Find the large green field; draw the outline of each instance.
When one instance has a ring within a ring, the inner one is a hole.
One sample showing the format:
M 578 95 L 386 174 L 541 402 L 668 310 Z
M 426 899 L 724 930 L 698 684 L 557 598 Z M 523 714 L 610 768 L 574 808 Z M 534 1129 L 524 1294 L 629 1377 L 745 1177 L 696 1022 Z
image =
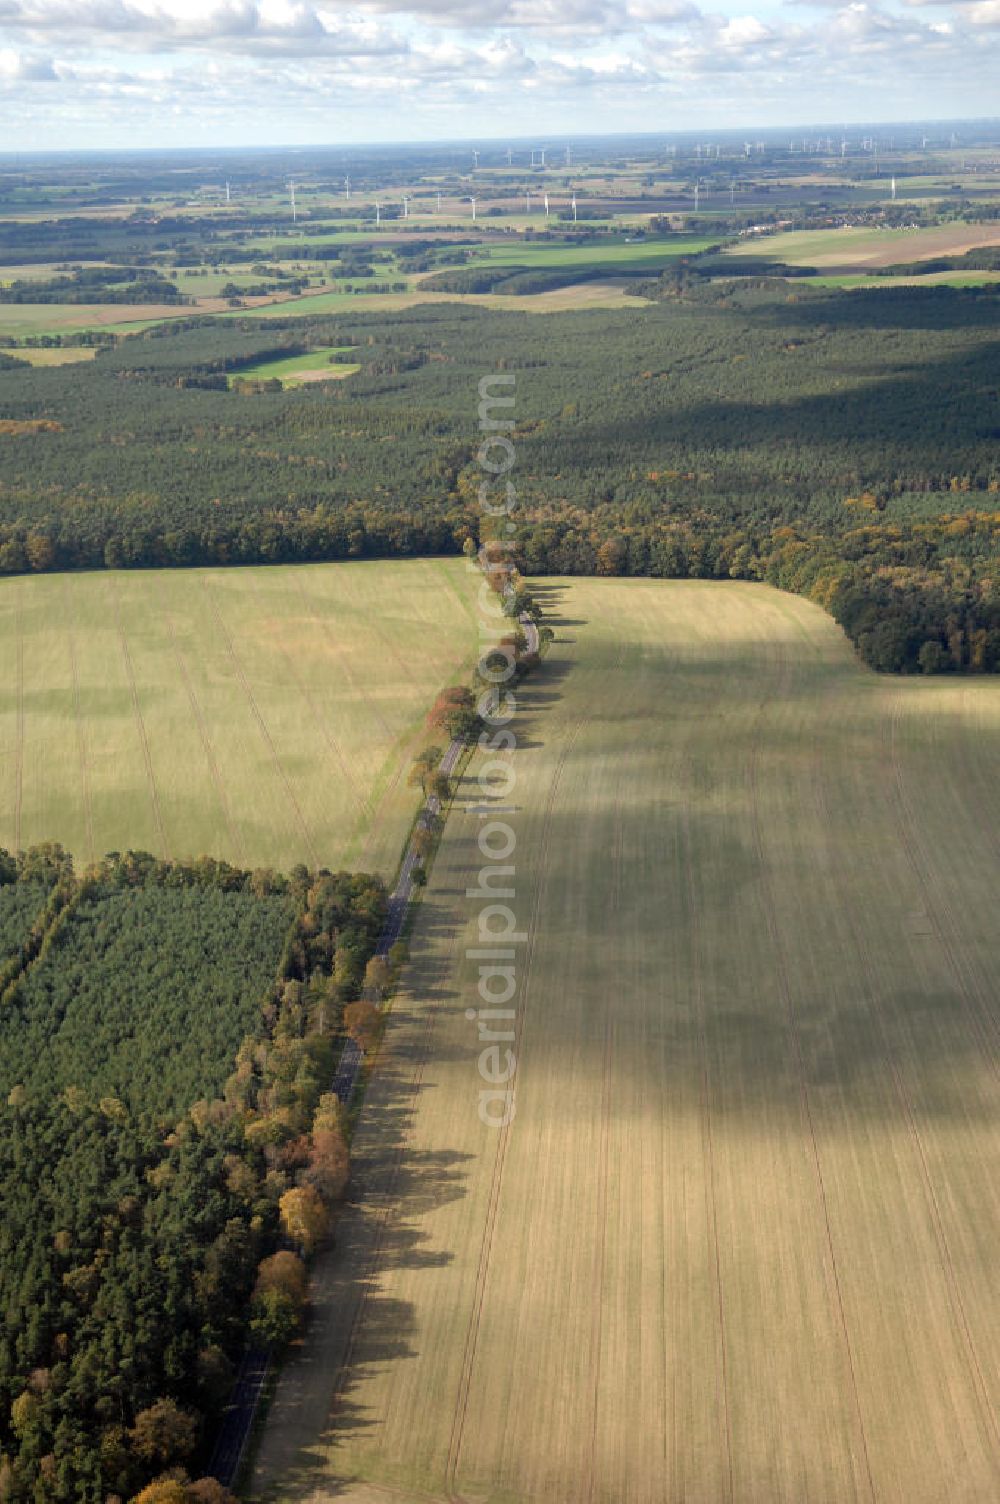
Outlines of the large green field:
M 472 259 L 470 265 L 517 266 L 544 269 L 578 268 L 596 266 L 613 274 L 615 270 L 650 270 L 660 268 L 665 262 L 684 255 L 692 255 L 704 250 L 713 243 L 710 239 L 693 237 L 643 238 L 577 243 L 542 242 L 519 244 L 512 247 L 486 248 Z
M 56 838 L 84 862 L 113 849 L 143 848 L 163 856 L 217 855 L 244 866 L 351 865 L 392 874 L 417 800 L 404 781 L 410 747 L 433 697 L 474 655 L 477 646 L 469 575 L 459 561 L 424 560 L 249 569 L 101 573 L 0 580 L 0 846 L 14 849 Z
M 545 1501 L 549 1504 L 850 1504 L 980 1504 L 1000 1496 L 996 1146 L 996 832 L 1000 823 L 1000 686 L 990 682 L 879 678 L 861 669 L 832 621 L 808 603 L 753 584 L 588 580 L 542 586 L 559 632 L 543 670 L 522 695 L 512 808 L 519 955 L 516 992 L 517 1118 L 499 1133 L 479 1122 L 475 966 L 479 813 L 456 805 L 420 913 L 408 976 L 354 1141 L 357 1191 L 317 1272 L 317 1312 L 302 1352 L 283 1373 L 257 1460 L 253 1496 L 271 1499 Z
M 316 349 L 282 358 L 258 361 L 238 369 L 232 376 L 238 378 L 271 378 L 281 380 L 284 386 L 293 386 L 304 380 L 326 379 L 330 380 L 341 379 L 357 372 L 361 368 L 355 363 L 331 363 L 331 357 L 344 352 L 351 347 L 331 346 Z

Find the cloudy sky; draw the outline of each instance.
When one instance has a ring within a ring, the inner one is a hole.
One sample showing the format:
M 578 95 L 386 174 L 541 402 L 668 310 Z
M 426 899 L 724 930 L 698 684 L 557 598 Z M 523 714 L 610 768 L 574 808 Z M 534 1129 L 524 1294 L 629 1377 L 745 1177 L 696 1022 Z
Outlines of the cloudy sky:
M 530 134 L 870 121 L 1000 115 L 1000 0 L 582 0 L 161 0 L 0 0 L 0 149 L 177 145 L 307 144 L 456 137 L 504 138 Z

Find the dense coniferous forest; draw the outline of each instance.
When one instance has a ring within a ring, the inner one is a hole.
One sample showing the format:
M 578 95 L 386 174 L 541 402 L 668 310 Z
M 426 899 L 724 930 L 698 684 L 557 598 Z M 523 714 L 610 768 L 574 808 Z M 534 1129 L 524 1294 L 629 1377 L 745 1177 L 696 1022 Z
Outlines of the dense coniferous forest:
M 754 282 L 678 286 L 670 282 L 648 309 L 539 316 L 445 305 L 377 315 L 174 323 L 100 350 L 94 362 L 51 369 L 0 368 L 0 570 L 283 561 L 455 551 L 479 524 L 476 395 L 484 373 L 517 373 L 516 471 L 521 562 L 526 570 L 758 576 L 817 593 L 877 667 L 917 669 L 925 644 L 940 645 L 939 667 L 994 668 L 999 664 L 995 527 L 1000 489 L 1000 400 L 996 384 L 1000 304 L 994 291 L 907 287 L 853 292 Z M 362 368 L 347 380 L 286 391 L 274 382 L 232 380 L 270 355 L 328 346 L 353 346 L 343 356 Z
M 0 1494 L 12 1501 L 97 1501 L 130 1497 L 169 1467 L 201 1471 L 252 1320 L 262 1341 L 290 1332 L 301 1300 L 300 1253 L 309 1251 L 346 1176 L 347 1153 L 336 1104 L 323 1095 L 332 1076 L 343 1009 L 357 995 L 386 913 L 382 881 L 350 874 L 242 872 L 212 860 L 170 865 L 137 852 L 111 857 L 78 877 L 61 849 L 48 846 L 15 858 L 0 852 L 0 957 L 5 983 L 0 1003 L 0 1192 L 5 1210 L 0 1245 Z

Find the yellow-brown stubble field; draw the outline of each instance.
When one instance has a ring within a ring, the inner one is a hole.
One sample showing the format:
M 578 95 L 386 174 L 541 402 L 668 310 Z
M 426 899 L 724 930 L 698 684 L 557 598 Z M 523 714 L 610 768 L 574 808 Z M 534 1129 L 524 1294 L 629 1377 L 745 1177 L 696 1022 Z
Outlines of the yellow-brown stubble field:
M 463 560 L 372 561 L 280 567 L 102 572 L 0 579 L 0 847 L 15 849 L 56 838 L 84 865 L 112 849 L 142 848 L 164 857 L 216 856 L 242 866 L 322 865 L 394 873 L 418 801 L 405 776 L 429 706 L 442 685 L 468 674 L 478 649 L 473 583 Z
M 996 883 L 1000 818 L 1000 684 L 880 679 L 859 667 L 835 624 L 812 605 L 753 584 L 581 580 L 541 586 L 559 634 L 517 720 L 516 915 L 529 936 L 519 965 L 517 1116 L 506 1133 L 484 1128 L 477 1115 L 476 963 L 463 955 L 475 943 L 478 816 L 455 807 L 417 923 L 412 959 L 357 1133 L 355 1196 L 317 1273 L 317 1311 L 302 1351 L 283 1373 L 256 1460 L 253 1496 L 281 1500 L 461 1499 L 496 1504 L 850 1504 L 983 1504 L 1000 1496 L 998 1354 Z

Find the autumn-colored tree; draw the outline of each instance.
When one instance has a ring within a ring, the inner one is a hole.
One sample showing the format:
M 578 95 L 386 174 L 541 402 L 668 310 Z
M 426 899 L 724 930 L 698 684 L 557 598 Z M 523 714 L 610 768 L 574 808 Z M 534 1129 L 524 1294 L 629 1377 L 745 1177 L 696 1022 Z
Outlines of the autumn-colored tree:
M 161 1398 L 137 1415 L 133 1426 L 128 1433 L 133 1452 L 146 1463 L 167 1465 L 190 1454 L 197 1439 L 197 1423 L 195 1417 L 181 1408 L 171 1398 Z
M 55 561 L 55 547 L 51 538 L 46 534 L 34 531 L 28 534 L 25 543 L 25 550 L 28 562 L 33 570 L 40 572 L 51 569 Z
M 185 1475 L 168 1474 L 154 1480 L 133 1497 L 129 1504 L 189 1504 L 190 1497 Z
M 215 1478 L 206 1476 L 189 1484 L 187 1490 L 187 1498 L 190 1504 L 237 1504 L 236 1497 Z
M 348 1005 L 344 1011 L 344 1024 L 349 1037 L 353 1039 L 365 1053 L 369 1052 L 377 1039 L 381 1020 L 381 1015 L 378 1008 L 368 1000 L 359 1000 Z
M 327 1234 L 329 1223 L 329 1215 L 323 1199 L 313 1184 L 307 1184 L 287 1190 L 281 1197 L 279 1203 L 279 1215 L 283 1231 L 307 1256 L 314 1252 Z
M 412 848 L 417 856 L 423 860 L 430 855 L 434 847 L 435 837 L 433 830 L 424 825 L 420 825 L 414 832 L 411 841 Z
M 455 704 L 445 704 L 432 713 L 431 723 L 437 729 L 443 729 L 451 740 L 469 741 L 477 734 L 481 727 L 481 720 L 473 705 Z
M 307 1271 L 301 1258 L 289 1250 L 282 1250 L 260 1261 L 253 1294 L 255 1298 L 270 1289 L 276 1289 L 289 1296 L 299 1307 L 305 1303 L 307 1288 Z
M 419 786 L 426 792 L 427 782 L 436 770 L 441 760 L 443 750 L 437 746 L 430 746 L 423 749 L 415 758 L 408 777 L 408 783 L 412 786 Z
M 316 1191 L 326 1204 L 330 1204 L 338 1200 L 343 1194 L 350 1176 L 350 1157 L 346 1139 L 339 1128 L 314 1129 L 312 1149 L 308 1165 L 302 1176 L 305 1185 Z
M 298 1329 L 306 1300 L 307 1278 L 305 1267 L 300 1258 L 289 1251 L 282 1251 L 261 1262 L 251 1302 L 251 1323 L 256 1339 L 262 1342 L 282 1346 L 292 1338 Z
M 25 1390 L 14 1401 L 11 1407 L 10 1416 L 11 1429 L 18 1438 L 23 1440 L 37 1428 L 40 1417 L 40 1407 L 38 1399 L 30 1390 Z
M 607 576 L 616 576 L 623 572 L 627 558 L 628 547 L 625 539 L 620 537 L 613 537 L 601 545 L 597 551 L 597 570 L 599 574 Z
M 391 968 L 387 958 L 380 956 L 373 956 L 367 964 L 364 978 L 365 988 L 380 996 L 387 990 L 391 982 L 392 976 Z M 424 827 L 419 827 L 413 838 L 415 843 L 416 837 L 424 831 Z

